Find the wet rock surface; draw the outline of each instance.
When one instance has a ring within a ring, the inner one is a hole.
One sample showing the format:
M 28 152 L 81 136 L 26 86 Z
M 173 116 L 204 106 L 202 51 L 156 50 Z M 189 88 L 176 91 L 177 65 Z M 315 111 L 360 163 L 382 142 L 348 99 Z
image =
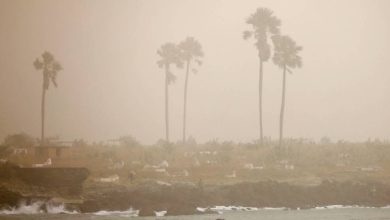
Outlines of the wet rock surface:
M 75 195 L 82 193 L 82 187 L 83 183 L 87 178 L 89 174 L 88 170 L 85 168 L 18 168 L 16 171 L 17 178 L 25 182 L 26 184 L 44 187 L 63 191 L 68 194 Z
M 109 190 L 101 194 L 91 195 L 80 207 L 81 212 L 93 212 L 101 210 L 125 210 L 131 207 L 140 210 L 140 215 L 145 216 L 154 215 L 154 211 L 167 210 L 167 215 L 180 215 L 201 213 L 196 210 L 196 207 L 212 207 L 218 205 L 226 205 L 256 207 L 283 207 L 295 209 L 296 208 L 311 208 L 319 206 L 336 205 L 348 205 L 371 206 L 377 207 L 390 205 L 390 186 L 378 183 L 344 182 L 336 182 L 324 181 L 320 185 L 312 187 L 291 185 L 286 183 L 281 183 L 274 181 L 265 181 L 254 183 L 242 183 L 233 185 L 211 186 L 207 186 L 203 189 L 196 187 L 177 185 L 174 184 L 170 186 L 155 184 L 149 184 L 141 185 L 129 190 Z
M 5 207 L 13 207 L 17 205 L 18 205 L 19 201 L 24 198 L 20 193 L 14 192 L 9 190 L 5 187 L 1 186 L 0 189 L 0 207 L 4 208 Z
M 69 198 L 76 199 L 81 196 L 84 182 L 89 174 L 88 170 L 84 168 L 22 168 L 9 163 L 0 164 L 0 208 L 16 207 L 19 203 L 24 201 L 41 200 L 45 201 L 54 198 Z

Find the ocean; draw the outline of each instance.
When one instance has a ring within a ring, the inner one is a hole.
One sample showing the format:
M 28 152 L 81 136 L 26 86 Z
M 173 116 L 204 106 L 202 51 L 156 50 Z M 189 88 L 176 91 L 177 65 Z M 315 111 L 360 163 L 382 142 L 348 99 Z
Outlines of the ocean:
M 57 214 L 1 214 L 0 219 L 25 220 L 47 220 L 51 219 L 58 220 L 66 220 L 70 219 L 81 220 L 122 220 L 126 219 L 139 220 L 212 220 L 220 219 L 229 220 L 390 220 L 390 208 L 371 208 L 343 207 L 335 206 L 326 208 L 325 207 L 312 209 L 298 210 L 274 209 L 260 209 L 256 211 L 225 211 L 220 214 L 205 214 L 197 215 L 175 216 L 151 217 L 131 217 L 131 213 L 127 212 L 108 212 L 102 211 L 97 213 L 85 214 L 72 213 L 64 214 L 65 213 Z

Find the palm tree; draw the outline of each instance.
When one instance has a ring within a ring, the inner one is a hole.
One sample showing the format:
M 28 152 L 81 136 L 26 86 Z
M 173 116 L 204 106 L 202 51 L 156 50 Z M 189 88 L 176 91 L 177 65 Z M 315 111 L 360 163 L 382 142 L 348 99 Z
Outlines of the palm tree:
M 202 48 L 199 42 L 192 37 L 188 37 L 183 41 L 178 45 L 178 46 L 181 51 L 181 55 L 183 59 L 186 64 L 186 75 L 185 79 L 184 96 L 183 120 L 183 143 L 185 143 L 186 139 L 186 116 L 187 98 L 188 80 L 189 76 L 189 72 L 192 61 L 201 66 L 202 62 L 199 58 L 203 57 L 203 53 Z M 191 69 L 193 73 L 197 73 L 197 69 L 193 68 Z
M 183 67 L 183 63 L 180 55 L 180 51 L 175 44 L 171 43 L 167 43 L 163 45 L 160 48 L 157 52 L 161 59 L 157 62 L 158 66 L 165 69 L 165 112 L 166 134 L 166 140 L 169 144 L 169 106 L 168 85 L 176 81 L 176 77 L 170 70 L 170 64 L 175 64 L 178 68 L 182 68 Z
M 286 72 L 292 73 L 291 68 L 300 68 L 302 65 L 302 59 L 297 53 L 302 50 L 302 47 L 297 45 L 295 41 L 288 36 L 274 35 L 272 39 L 274 46 L 274 53 L 273 60 L 274 64 L 283 69 L 282 93 L 282 99 L 280 115 L 279 141 L 279 148 L 282 149 L 283 131 L 284 113 L 285 103 L 286 81 Z
M 267 62 L 269 60 L 271 53 L 270 46 L 267 41 L 268 37 L 266 36 L 269 34 L 276 35 L 274 34 L 279 34 L 279 26 L 281 25 L 281 21 L 275 16 L 274 16 L 272 11 L 266 8 L 258 8 L 255 13 L 251 15 L 246 21 L 247 24 L 252 25 L 253 30 L 249 31 L 244 31 L 243 35 L 244 39 L 254 38 L 256 44 L 254 44 L 258 51 L 258 56 L 260 64 L 259 69 L 259 123 L 260 129 L 259 134 L 260 146 L 263 145 L 263 136 L 262 113 L 262 96 L 263 66 L 263 62 Z
M 42 55 L 42 59 L 38 58 L 35 60 L 33 64 L 36 70 L 42 70 L 43 78 L 42 90 L 41 109 L 41 145 L 43 146 L 45 142 L 45 128 L 44 130 L 45 122 L 45 98 L 46 92 L 49 88 L 50 82 L 51 81 L 55 87 L 57 87 L 56 76 L 57 78 L 57 74 L 61 69 L 62 71 L 62 66 L 55 60 L 53 55 L 49 52 L 45 51 Z

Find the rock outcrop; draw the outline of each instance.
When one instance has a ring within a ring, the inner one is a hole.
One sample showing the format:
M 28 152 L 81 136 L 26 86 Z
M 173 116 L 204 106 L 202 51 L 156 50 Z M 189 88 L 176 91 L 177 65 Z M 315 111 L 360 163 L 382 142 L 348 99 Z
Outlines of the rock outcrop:
M 390 186 L 379 183 L 345 182 L 335 182 L 325 181 L 317 186 L 300 186 L 287 184 L 274 181 L 265 181 L 254 183 L 241 183 L 233 185 L 211 186 L 206 186 L 203 188 L 187 185 L 181 185 L 175 184 L 171 185 L 151 184 L 142 184 L 130 190 L 118 190 L 114 188 L 110 190 L 87 196 L 86 201 L 80 206 L 80 210 L 84 212 L 93 212 L 101 210 L 125 210 L 131 207 L 140 210 L 140 215 L 154 215 L 153 211 L 158 210 L 167 210 L 169 215 L 176 215 L 193 214 L 197 213 L 196 207 L 210 207 L 218 205 L 227 205 L 257 207 L 283 207 L 295 209 L 296 208 L 311 208 L 319 206 L 336 205 L 376 206 L 375 207 L 385 206 L 390 204 Z

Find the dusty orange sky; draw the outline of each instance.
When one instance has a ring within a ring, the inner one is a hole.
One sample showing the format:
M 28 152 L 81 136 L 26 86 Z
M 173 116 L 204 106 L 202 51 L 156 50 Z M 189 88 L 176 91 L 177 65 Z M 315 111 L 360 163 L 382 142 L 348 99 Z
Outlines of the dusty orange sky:
M 9 134 L 23 131 L 38 137 L 40 133 L 40 102 L 42 74 L 34 69 L 32 63 L 45 50 L 51 51 L 64 67 L 58 78 L 59 88 L 48 90 L 46 107 L 47 117 L 46 132 L 48 136 L 58 135 L 65 140 L 83 138 L 90 141 L 111 139 L 123 135 L 131 134 L 144 143 L 153 143 L 164 136 L 164 73 L 156 66 L 157 56 L 156 51 L 163 43 L 180 41 L 191 35 L 201 42 L 205 53 L 204 64 L 196 75 L 190 75 L 188 99 L 187 133 L 201 142 L 216 138 L 220 140 L 251 141 L 258 136 L 258 95 L 257 91 L 258 67 L 257 53 L 252 43 L 242 40 L 242 32 L 249 28 L 244 20 L 259 7 L 269 7 L 282 21 L 282 32 L 289 35 L 304 47 L 302 54 L 304 66 L 288 76 L 285 122 L 285 136 L 317 139 L 328 135 L 331 139 L 362 140 L 373 138 L 390 139 L 390 76 L 388 68 L 390 61 L 390 1 L 384 0 L 332 0 L 328 1 L 312 0 L 257 1 L 183 0 L 76 1 L 72 0 L 0 0 L 0 140 Z M 282 71 L 269 62 L 265 64 L 264 87 L 264 135 L 277 138 L 281 90 Z M 170 87 L 171 111 L 171 140 L 179 140 L 181 136 L 184 70 L 173 70 L 179 79 Z

